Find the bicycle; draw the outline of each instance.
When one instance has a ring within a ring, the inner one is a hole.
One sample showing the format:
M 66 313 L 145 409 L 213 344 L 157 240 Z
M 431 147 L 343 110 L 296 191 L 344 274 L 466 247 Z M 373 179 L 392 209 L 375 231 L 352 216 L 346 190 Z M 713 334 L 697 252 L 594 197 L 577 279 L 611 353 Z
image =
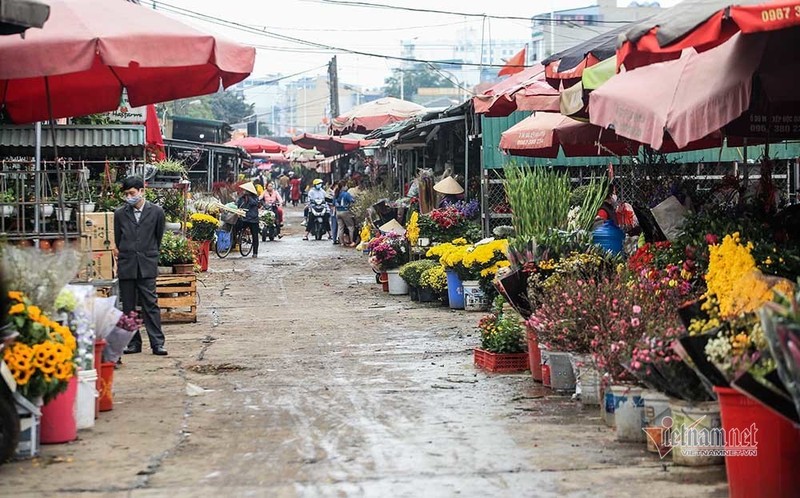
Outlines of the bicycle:
M 225 213 L 229 216 L 223 215 L 223 226 L 215 232 L 215 252 L 219 258 L 224 258 L 231 252 L 232 248 L 238 245 L 240 254 L 244 257 L 249 256 L 252 251 L 253 242 L 252 235 L 248 229 L 244 228 L 237 228 L 239 219 L 237 215 L 229 213 Z

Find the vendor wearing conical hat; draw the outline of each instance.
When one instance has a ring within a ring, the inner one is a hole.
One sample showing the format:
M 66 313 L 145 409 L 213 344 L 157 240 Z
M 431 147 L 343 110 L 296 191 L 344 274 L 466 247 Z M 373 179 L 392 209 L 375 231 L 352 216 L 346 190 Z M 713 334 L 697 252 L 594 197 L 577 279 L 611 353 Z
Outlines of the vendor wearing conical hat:
M 244 211 L 246 215 L 239 219 L 239 225 L 235 228 L 238 230 L 250 230 L 252 238 L 252 257 L 256 258 L 258 253 L 259 245 L 259 230 L 258 213 L 259 201 L 256 187 L 253 182 L 248 182 L 243 184 L 238 187 L 242 190 L 242 194 L 236 202 L 236 207 Z
M 443 196 L 438 205 L 441 208 L 463 199 L 464 189 L 452 176 L 447 176 L 435 184 L 432 189 Z

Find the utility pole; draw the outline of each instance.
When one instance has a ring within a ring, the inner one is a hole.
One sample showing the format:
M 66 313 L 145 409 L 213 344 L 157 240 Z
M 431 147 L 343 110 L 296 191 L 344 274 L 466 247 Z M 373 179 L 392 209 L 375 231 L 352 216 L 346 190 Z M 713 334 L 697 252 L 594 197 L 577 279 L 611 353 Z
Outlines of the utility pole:
M 338 117 L 340 115 L 338 87 L 339 88 L 338 76 L 337 57 L 334 55 L 328 65 L 329 83 L 331 119 Z

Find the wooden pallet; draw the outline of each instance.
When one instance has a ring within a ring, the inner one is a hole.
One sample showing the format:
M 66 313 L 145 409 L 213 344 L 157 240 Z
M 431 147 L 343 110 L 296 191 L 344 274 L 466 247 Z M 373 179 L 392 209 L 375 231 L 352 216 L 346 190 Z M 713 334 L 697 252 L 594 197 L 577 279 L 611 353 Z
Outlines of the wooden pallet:
M 185 275 L 161 275 L 156 278 L 156 291 L 161 312 L 161 323 L 193 323 L 197 321 L 196 312 L 197 306 L 196 277 L 195 273 Z

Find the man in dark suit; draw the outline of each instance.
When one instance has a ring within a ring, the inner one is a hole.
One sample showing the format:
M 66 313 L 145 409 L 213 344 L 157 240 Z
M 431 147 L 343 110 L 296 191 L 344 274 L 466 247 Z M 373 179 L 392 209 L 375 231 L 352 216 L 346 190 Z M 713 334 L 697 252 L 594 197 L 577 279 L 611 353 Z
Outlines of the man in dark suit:
M 154 354 L 163 356 L 168 354 L 164 346 L 165 338 L 161 328 L 160 310 L 157 300 L 156 287 L 157 267 L 161 242 L 165 227 L 165 214 L 161 207 L 145 200 L 143 178 L 136 176 L 124 178 L 122 185 L 122 190 L 126 201 L 125 205 L 116 209 L 114 215 L 114 231 L 116 248 L 113 253 L 117 259 L 117 269 L 123 312 L 127 313 L 135 309 L 138 300 L 141 304 L 144 324 L 148 333 L 150 345 Z M 137 330 L 124 353 L 140 353 L 142 348 L 142 338 Z

